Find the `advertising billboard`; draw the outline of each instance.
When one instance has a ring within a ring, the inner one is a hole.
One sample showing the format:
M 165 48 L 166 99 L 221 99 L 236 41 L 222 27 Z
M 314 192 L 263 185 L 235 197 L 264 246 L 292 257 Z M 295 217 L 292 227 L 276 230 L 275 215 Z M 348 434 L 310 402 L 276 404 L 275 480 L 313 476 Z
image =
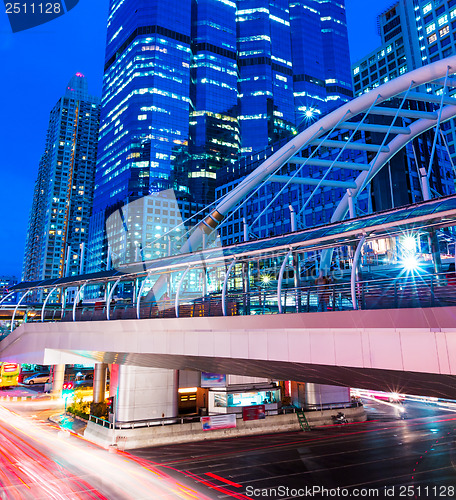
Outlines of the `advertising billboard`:
M 236 427 L 236 414 L 229 414 L 227 415 L 221 415 L 209 416 L 201 417 L 202 429 L 205 431 L 221 429 L 232 428 Z
M 218 374 L 214 373 L 202 372 L 201 375 L 201 388 L 223 387 L 227 386 L 226 385 L 226 374 Z
M 264 419 L 265 417 L 265 405 L 254 405 L 256 406 L 251 406 L 243 407 L 242 411 L 243 419 L 244 421 L 253 420 Z

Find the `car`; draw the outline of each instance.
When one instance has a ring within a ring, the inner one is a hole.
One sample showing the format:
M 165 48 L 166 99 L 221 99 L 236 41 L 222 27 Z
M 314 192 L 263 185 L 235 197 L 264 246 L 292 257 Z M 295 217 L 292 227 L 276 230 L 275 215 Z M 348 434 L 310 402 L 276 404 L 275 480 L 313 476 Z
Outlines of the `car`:
M 24 384 L 29 385 L 47 383 L 49 383 L 50 377 L 49 373 L 37 373 L 35 374 L 25 378 L 23 382 Z
M 75 380 L 76 381 L 93 380 L 93 372 L 79 372 L 77 373 L 76 373 L 74 378 Z

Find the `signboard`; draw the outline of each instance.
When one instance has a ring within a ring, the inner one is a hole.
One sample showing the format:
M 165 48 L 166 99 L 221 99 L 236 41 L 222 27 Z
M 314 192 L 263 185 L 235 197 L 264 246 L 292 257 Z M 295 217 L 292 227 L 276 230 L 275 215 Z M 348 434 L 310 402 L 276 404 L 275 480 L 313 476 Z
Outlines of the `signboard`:
M 242 412 L 244 422 L 245 421 L 263 419 L 265 419 L 265 405 L 257 405 L 253 406 L 243 407 Z
M 214 373 L 202 372 L 201 375 L 201 388 L 220 387 L 226 387 L 226 374 L 218 374 Z
M 236 414 L 229 414 L 227 415 L 223 415 L 209 416 L 201 417 L 202 428 L 204 431 L 221 429 L 232 428 L 236 427 Z

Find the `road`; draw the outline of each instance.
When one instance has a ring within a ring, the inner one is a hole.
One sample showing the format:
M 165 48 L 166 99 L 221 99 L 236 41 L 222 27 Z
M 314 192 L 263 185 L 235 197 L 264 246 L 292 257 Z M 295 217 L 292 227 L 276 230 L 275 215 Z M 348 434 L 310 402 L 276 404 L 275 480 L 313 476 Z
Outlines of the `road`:
M 129 499 L 135 500 L 184 499 L 268 498 L 273 499 L 354 497 L 395 498 L 455 498 L 456 474 L 454 469 L 456 425 L 455 407 L 441 407 L 408 401 L 403 406 L 407 411 L 407 420 L 400 420 L 400 405 L 364 400 L 370 421 L 362 423 L 321 427 L 306 433 L 298 432 L 211 441 L 137 450 L 112 454 L 42 420 L 51 413 L 61 411 L 61 402 L 33 400 L 7 403 L 8 409 L 0 406 L 0 499 Z
M 178 480 L 171 477 L 166 472 L 141 463 L 124 455 L 113 454 L 49 423 L 37 419 L 35 415 L 21 415 L 4 406 L 0 406 L 0 498 L 17 500 L 82 499 L 105 499 L 109 500 L 126 499 L 136 500 L 183 499 L 209 499 L 211 498 L 196 490 L 191 482 L 182 477 Z M 28 414 L 35 403 L 31 401 L 22 405 L 28 404 Z M 41 402 L 36 405 L 46 404 Z
M 370 420 L 365 423 L 322 427 L 307 433 L 299 432 L 213 441 L 165 447 L 134 450 L 133 455 L 167 471 L 177 477 L 183 473 L 198 480 L 211 491 L 213 498 L 319 498 L 346 497 L 409 498 L 456 498 L 456 475 L 454 465 L 455 454 L 456 416 L 454 409 L 440 408 L 416 402 L 406 402 L 407 420 L 400 420 L 400 406 L 373 401 L 365 401 Z

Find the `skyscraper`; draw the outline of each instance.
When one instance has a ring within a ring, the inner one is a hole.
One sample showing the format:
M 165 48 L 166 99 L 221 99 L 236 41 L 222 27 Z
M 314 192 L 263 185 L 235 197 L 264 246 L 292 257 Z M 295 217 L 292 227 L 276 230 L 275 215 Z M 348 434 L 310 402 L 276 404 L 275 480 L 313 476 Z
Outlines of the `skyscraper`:
M 100 108 L 99 99 L 88 94 L 87 80 L 81 73 L 77 73 L 71 78 L 64 95 L 57 102 L 51 112 L 46 138 L 45 150 L 40 161 L 27 234 L 22 280 L 29 281 L 55 278 L 78 273 L 86 267 L 83 260 L 84 247 L 88 239 L 88 227 L 92 207 Z
M 178 185 L 188 185 L 191 195 L 200 202 L 206 204 L 213 202 L 217 170 L 235 160 L 238 153 L 240 141 L 237 106 L 238 95 L 237 86 L 238 76 L 236 46 L 236 5 L 234 1 L 194 0 L 192 4 L 192 25 L 191 30 L 192 44 L 191 81 L 190 94 L 191 100 L 189 150 L 189 163 L 182 163 L 178 168 L 183 169 Z
M 300 128 L 305 127 L 310 120 L 320 117 L 351 99 L 353 95 L 351 77 L 349 73 L 349 48 L 347 38 L 347 27 L 344 2 L 339 2 L 332 0 L 322 0 L 316 1 L 310 0 L 290 3 L 290 14 L 292 45 L 293 79 L 296 117 L 296 125 Z
M 194 201 L 204 205 L 214 201 L 217 170 L 234 164 L 239 155 L 246 155 L 265 148 L 279 139 L 292 136 L 305 123 L 351 97 L 350 68 L 344 6 L 343 0 L 301 0 L 291 3 L 287 0 L 180 0 L 171 4 L 156 0 L 111 0 L 109 16 L 94 208 L 90 226 L 91 270 L 105 269 L 108 253 L 105 223 L 112 214 L 134 200 L 172 188 L 179 203 Z M 123 252 L 127 259 L 136 254 L 133 248 Z
M 456 53 L 456 0 L 441 1 L 419 0 L 399 0 L 378 16 L 378 23 L 381 37 L 382 45 L 355 63 L 352 68 L 352 73 L 355 96 L 359 95 L 406 72 Z M 455 149 L 456 127 L 453 120 L 446 127 L 445 134 L 451 156 L 456 160 Z
M 456 0 L 435 2 L 427 0 L 398 0 L 378 16 L 378 23 L 382 45 L 355 63 L 352 68 L 355 97 L 374 89 L 390 80 L 419 67 L 456 53 Z M 373 181 L 374 207 L 378 210 L 423 200 L 422 196 L 420 167 L 428 169 L 435 132 L 431 131 L 409 145 L 390 162 L 388 171 L 384 169 Z M 456 160 L 455 148 L 456 126 L 453 120 L 442 125 L 439 134 L 429 180 L 432 189 L 439 194 L 452 194 L 455 188 L 454 171 L 448 156 Z M 427 89 L 418 89 L 423 92 L 433 92 L 433 87 L 429 85 Z M 390 189 L 384 188 L 391 185 Z
M 290 136 L 295 129 L 295 118 L 293 94 L 293 80 L 290 21 L 288 0 L 239 0 L 237 15 L 238 49 L 240 119 L 241 141 L 242 153 L 246 154 L 264 149 L 270 142 L 274 142 L 284 136 Z
M 172 187 L 176 163 L 188 162 L 189 117 L 190 107 L 191 22 L 191 0 L 182 0 L 175 2 L 151 2 L 143 0 L 112 0 L 110 4 L 107 27 L 107 43 L 105 59 L 98 162 L 95 183 L 95 197 L 90 228 L 90 270 L 94 271 L 105 268 L 108 256 L 107 239 L 105 224 L 110 215 L 123 206 L 137 199 Z M 124 254 L 133 260 L 136 249 L 131 249 Z M 184 184 L 181 194 L 186 195 Z

